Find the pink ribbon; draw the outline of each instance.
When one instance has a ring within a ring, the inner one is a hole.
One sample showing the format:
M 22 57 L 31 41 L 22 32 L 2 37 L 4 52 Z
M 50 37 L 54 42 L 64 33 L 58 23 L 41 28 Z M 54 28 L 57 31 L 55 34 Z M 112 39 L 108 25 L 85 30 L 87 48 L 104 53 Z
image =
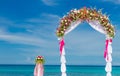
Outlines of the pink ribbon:
M 112 39 L 108 40 L 112 43 Z
M 64 41 L 64 39 L 62 39 L 59 44 L 60 44 L 60 54 L 62 54 L 62 51 L 65 44 Z
M 43 76 L 43 72 L 44 70 L 43 65 L 39 63 L 40 64 L 36 64 L 34 71 L 34 76 Z
M 108 53 L 108 44 L 109 40 L 106 40 L 105 49 L 104 54 L 104 58 L 106 58 Z
M 109 59 L 108 56 L 108 46 L 109 42 L 112 42 L 112 39 L 108 40 L 108 38 L 106 41 L 104 54 L 104 58 L 108 57 L 107 58 L 107 61 Z

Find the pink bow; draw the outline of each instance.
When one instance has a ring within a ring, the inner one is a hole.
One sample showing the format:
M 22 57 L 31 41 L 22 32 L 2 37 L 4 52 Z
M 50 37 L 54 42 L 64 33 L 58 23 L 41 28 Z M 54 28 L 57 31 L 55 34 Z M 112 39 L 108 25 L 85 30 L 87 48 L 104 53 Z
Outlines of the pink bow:
M 60 54 L 62 54 L 62 51 L 65 44 L 64 41 L 64 39 L 62 39 L 59 44 L 60 44 Z
M 109 40 L 106 40 L 105 49 L 104 53 L 104 57 L 105 59 L 108 53 L 108 44 Z
M 108 46 L 109 42 L 112 42 L 112 39 L 107 40 L 109 39 L 106 40 L 106 41 L 104 54 L 104 58 L 106 58 L 107 57 L 107 61 L 109 59 L 108 56 L 107 56 L 108 54 Z

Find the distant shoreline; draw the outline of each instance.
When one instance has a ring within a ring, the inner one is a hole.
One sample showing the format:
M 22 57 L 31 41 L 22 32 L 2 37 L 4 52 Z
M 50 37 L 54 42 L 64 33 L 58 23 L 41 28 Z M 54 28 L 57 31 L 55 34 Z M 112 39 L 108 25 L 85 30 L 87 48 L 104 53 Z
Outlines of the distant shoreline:
M 36 64 L 0 64 L 0 66 L 34 66 Z M 105 65 L 65 65 L 68 66 L 73 66 L 76 67 L 74 66 L 78 67 L 76 66 L 85 67 L 105 67 Z M 43 66 L 61 66 L 59 65 L 49 64 L 47 64 L 45 65 Z M 113 65 L 113 67 L 120 67 L 120 65 Z

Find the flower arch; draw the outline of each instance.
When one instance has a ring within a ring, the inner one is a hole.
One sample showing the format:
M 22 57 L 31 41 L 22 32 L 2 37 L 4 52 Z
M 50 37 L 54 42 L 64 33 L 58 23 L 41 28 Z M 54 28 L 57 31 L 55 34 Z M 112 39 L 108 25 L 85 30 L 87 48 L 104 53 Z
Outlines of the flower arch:
M 108 17 L 107 16 L 102 14 L 101 10 L 98 10 L 84 7 L 85 8 L 82 8 L 78 10 L 75 9 L 70 11 L 68 14 L 61 19 L 59 27 L 57 28 L 56 35 L 57 35 L 60 42 L 59 43 L 60 48 L 61 62 L 61 68 L 62 76 L 66 76 L 66 66 L 65 51 L 64 47 L 65 43 L 64 40 L 64 36 L 70 32 L 75 28 L 82 22 L 85 21 L 93 28 L 101 33 L 105 34 L 106 38 L 106 42 L 105 46 L 104 57 L 107 63 L 106 62 L 106 66 L 105 69 L 107 73 L 106 76 L 111 76 L 112 66 L 111 64 L 112 60 L 111 53 L 112 55 L 112 48 L 111 43 L 112 45 L 112 39 L 114 38 L 115 34 L 115 30 L 113 26 L 110 22 Z

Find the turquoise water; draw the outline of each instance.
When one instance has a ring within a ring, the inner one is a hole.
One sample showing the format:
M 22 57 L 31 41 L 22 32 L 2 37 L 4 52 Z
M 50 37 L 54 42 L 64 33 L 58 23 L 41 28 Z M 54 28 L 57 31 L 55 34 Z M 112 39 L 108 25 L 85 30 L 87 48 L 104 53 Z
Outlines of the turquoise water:
M 104 66 L 77 66 L 77 65 L 75 66 L 71 65 L 73 66 L 68 65 L 70 66 L 67 66 L 67 76 L 106 76 L 106 74 L 104 70 Z M 34 66 L 35 65 L 0 65 L 0 76 L 33 76 Z M 61 76 L 60 67 L 59 65 L 45 65 L 44 68 L 45 69 L 44 76 Z M 114 66 L 113 69 L 112 76 L 120 76 L 120 67 L 118 66 Z

